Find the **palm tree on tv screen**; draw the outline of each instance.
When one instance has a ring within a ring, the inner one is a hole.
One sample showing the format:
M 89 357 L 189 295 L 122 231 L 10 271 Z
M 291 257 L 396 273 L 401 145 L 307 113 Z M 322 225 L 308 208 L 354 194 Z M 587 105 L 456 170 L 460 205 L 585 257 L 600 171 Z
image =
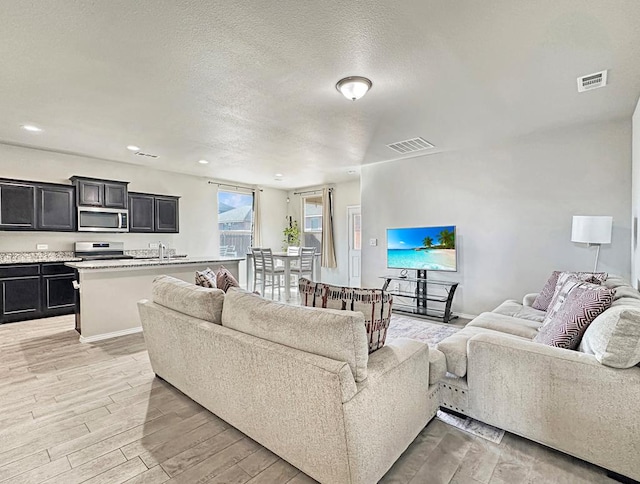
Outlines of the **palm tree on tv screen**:
M 433 243 L 433 239 L 430 237 L 425 237 L 423 241 L 423 245 L 428 248 L 432 247 Z
M 451 249 L 455 248 L 455 234 L 447 229 L 443 229 L 438 235 L 438 238 L 442 247 L 447 249 Z

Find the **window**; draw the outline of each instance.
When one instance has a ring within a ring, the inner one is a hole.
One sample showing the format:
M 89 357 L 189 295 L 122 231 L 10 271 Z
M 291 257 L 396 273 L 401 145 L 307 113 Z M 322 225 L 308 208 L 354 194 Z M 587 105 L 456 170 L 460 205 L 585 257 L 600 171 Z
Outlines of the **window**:
M 322 241 L 322 196 L 310 196 L 303 198 L 303 240 L 301 241 L 305 247 L 315 247 L 321 253 Z
M 225 257 L 233 257 L 247 253 L 248 249 L 252 244 L 253 220 L 253 193 L 241 193 L 218 190 L 218 223 L 220 239 L 220 256 Z

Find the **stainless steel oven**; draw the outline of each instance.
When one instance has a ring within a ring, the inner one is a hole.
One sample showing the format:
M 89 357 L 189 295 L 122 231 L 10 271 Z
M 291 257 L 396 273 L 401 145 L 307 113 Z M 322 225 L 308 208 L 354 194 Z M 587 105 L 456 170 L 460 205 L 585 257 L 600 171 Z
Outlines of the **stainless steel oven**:
M 78 231 L 95 232 L 129 232 L 128 215 L 128 210 L 124 209 L 116 209 L 89 207 L 81 207 L 78 207 Z

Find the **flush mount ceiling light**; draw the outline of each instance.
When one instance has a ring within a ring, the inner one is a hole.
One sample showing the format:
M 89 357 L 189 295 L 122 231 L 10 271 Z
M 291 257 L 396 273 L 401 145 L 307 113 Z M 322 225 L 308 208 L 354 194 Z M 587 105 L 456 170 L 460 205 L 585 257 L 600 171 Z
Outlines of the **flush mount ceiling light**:
M 132 145 L 128 145 L 127 148 L 128 150 L 136 152 L 141 150 L 140 149 L 138 146 Z
M 209 161 L 207 160 L 202 159 L 197 162 L 204 165 L 205 165 L 209 163 Z
M 336 85 L 336 89 L 344 95 L 348 99 L 354 101 L 364 96 L 372 87 L 372 82 L 366 78 L 358 76 L 351 76 L 341 79 Z
M 41 132 L 42 130 L 42 129 L 34 125 L 27 124 L 22 126 L 23 129 L 32 132 Z

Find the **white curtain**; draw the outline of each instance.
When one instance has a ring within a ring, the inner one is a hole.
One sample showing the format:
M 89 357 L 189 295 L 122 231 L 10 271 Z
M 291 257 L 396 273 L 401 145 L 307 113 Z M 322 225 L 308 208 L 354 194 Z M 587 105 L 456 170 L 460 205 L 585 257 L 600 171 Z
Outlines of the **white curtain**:
M 322 191 L 322 208 L 323 212 L 322 223 L 322 243 L 321 266 L 327 268 L 336 268 L 337 266 L 335 252 L 333 222 L 333 197 L 332 190 L 325 187 Z
M 261 190 L 257 188 L 254 192 L 253 203 L 253 235 L 252 246 L 256 247 L 260 247 L 262 246 L 261 209 L 261 204 L 260 200 L 261 196 Z

